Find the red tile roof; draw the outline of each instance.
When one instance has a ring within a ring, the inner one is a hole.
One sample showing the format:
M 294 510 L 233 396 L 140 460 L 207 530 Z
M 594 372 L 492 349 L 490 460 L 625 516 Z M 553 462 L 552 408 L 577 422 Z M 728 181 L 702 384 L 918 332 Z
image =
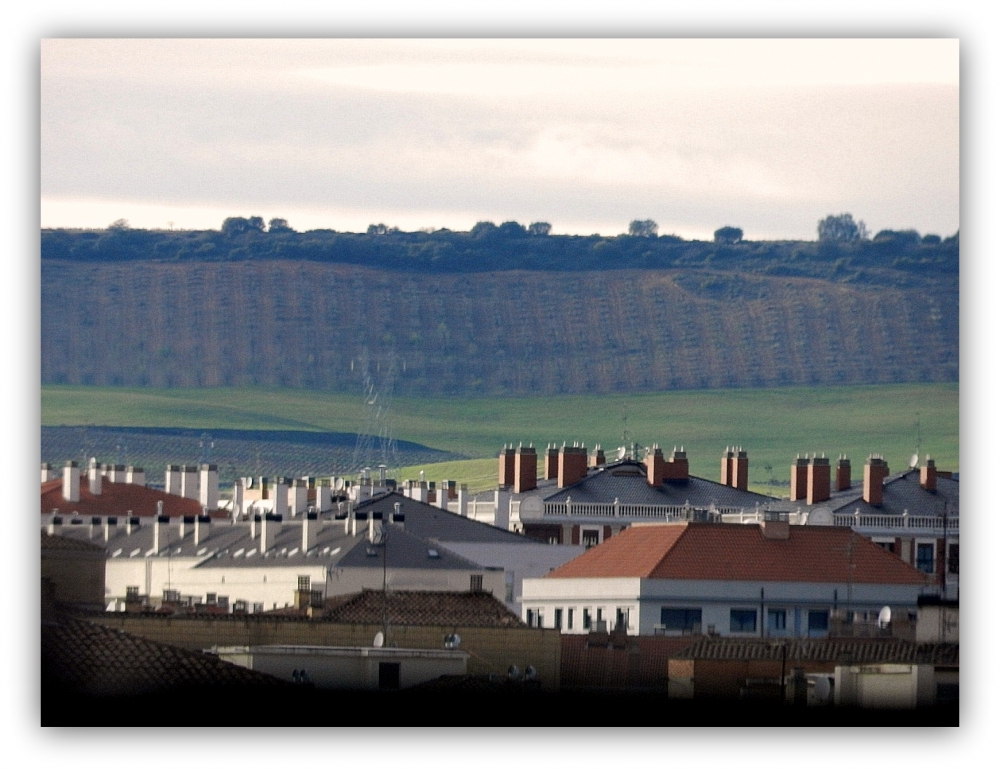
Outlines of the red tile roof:
M 41 483 L 41 514 L 49 514 L 56 508 L 62 516 L 126 516 L 130 510 L 133 516 L 154 516 L 157 512 L 156 502 L 163 500 L 163 515 L 174 517 L 201 515 L 202 509 L 199 501 L 182 497 L 159 490 L 139 485 L 111 482 L 104 477 L 100 496 L 91 494 L 85 479 L 81 480 L 78 502 L 65 502 L 62 493 L 62 479 L 55 479 Z
M 851 581 L 856 583 L 921 585 L 927 582 L 928 576 L 846 527 L 790 526 L 787 540 L 765 538 L 761 526 L 689 522 L 646 526 L 632 526 L 549 573 L 546 578 L 581 578 L 630 577 L 666 579 L 722 580 L 835 583 Z

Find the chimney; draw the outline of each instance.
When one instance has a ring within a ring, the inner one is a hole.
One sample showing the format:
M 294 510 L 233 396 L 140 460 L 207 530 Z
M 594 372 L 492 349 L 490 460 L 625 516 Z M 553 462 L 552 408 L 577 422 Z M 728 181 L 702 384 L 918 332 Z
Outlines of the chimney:
M 453 483 L 446 480 L 439 483 L 437 488 L 436 505 L 444 511 L 448 511 L 448 503 L 450 496 L 450 491 L 449 484 Z
M 281 515 L 271 514 L 265 514 L 261 524 L 261 540 L 260 549 L 262 554 L 272 549 L 278 532 L 282 524 L 282 519 Z
M 109 472 L 109 481 L 116 483 L 126 483 L 127 475 L 125 466 L 122 464 L 112 464 L 108 466 Z
M 674 447 L 669 459 L 665 464 L 663 478 L 666 480 L 689 480 L 689 466 L 686 454 L 682 445 L 679 450 Z
M 110 540 L 111 528 L 113 527 L 117 528 L 117 517 L 113 517 L 109 516 L 104 519 L 104 540 L 106 543 Z
M 789 540 L 790 536 L 790 524 L 786 521 L 766 520 L 760 523 L 762 534 L 765 539 L 774 540 Z
M 889 474 L 888 465 L 880 455 L 872 455 L 864 467 L 863 498 L 870 505 L 878 506 L 882 504 L 883 490 L 883 481 Z
M 810 505 L 829 500 L 830 496 L 831 469 L 828 457 L 814 457 L 809 462 L 807 469 L 807 488 L 806 503 Z
M 50 463 L 41 463 L 41 483 L 44 483 L 55 478 L 55 475 L 53 471 Z
M 748 456 L 741 446 L 739 449 L 735 450 L 731 463 L 732 470 L 730 475 L 731 479 L 731 486 L 741 490 L 746 491 L 748 487 Z
M 850 462 L 846 455 L 842 455 L 838 460 L 838 464 L 836 478 L 836 491 L 842 491 L 849 489 L 851 485 L 851 467 Z
M 459 488 L 457 493 L 458 505 L 458 514 L 466 518 L 468 514 L 468 484 L 462 484 Z
M 138 529 L 140 525 L 140 521 L 138 517 L 134 517 L 131 510 L 127 511 L 126 524 L 126 534 L 131 535 L 134 529 Z
M 571 486 L 587 476 L 587 451 L 585 447 L 568 447 L 564 445 L 559 451 L 558 458 L 558 478 L 557 483 L 560 488 Z
M 296 478 L 292 480 L 288 495 L 289 516 L 294 517 L 306 511 L 308 504 L 308 480 Z
M 165 473 L 165 490 L 168 494 L 181 495 L 181 466 L 177 465 L 167 465 Z
M 537 455 L 532 445 L 527 448 L 519 446 L 514 455 L 514 475 L 513 484 L 515 493 L 526 492 L 537 488 Z
M 662 485 L 665 473 L 665 469 L 666 463 L 663 457 L 662 451 L 658 445 L 654 445 L 652 449 L 648 449 L 645 462 L 647 471 L 647 479 L 649 486 L 658 487 Z
M 91 458 L 88 465 L 88 483 L 90 494 L 97 496 L 101 495 L 102 487 L 102 470 L 95 458 Z
M 154 517 L 154 537 L 153 544 L 154 554 L 158 554 L 161 549 L 169 547 L 169 516 L 158 515 Z
M 127 466 L 126 471 L 125 482 L 131 484 L 142 486 L 145 486 L 145 477 L 144 468 L 132 466 Z
M 732 447 L 727 447 L 722 457 L 721 462 L 720 483 L 726 486 L 732 486 L 732 474 L 734 453 Z
M 210 510 L 218 509 L 219 490 L 218 473 L 217 465 L 211 464 L 202 464 L 200 467 L 198 488 L 200 505 Z
M 93 540 L 95 532 L 95 527 L 100 527 L 102 523 L 102 520 L 100 516 L 92 516 L 89 528 L 88 539 Z
M 303 555 L 315 548 L 319 526 L 319 521 L 318 514 L 314 513 L 306 513 L 305 517 L 302 522 L 302 542 L 301 547 Z
M 332 507 L 331 487 L 321 479 L 317 483 L 315 489 L 315 508 L 320 513 L 328 512 Z
M 512 486 L 515 482 L 515 452 L 512 446 L 505 445 L 499 456 L 499 486 L 504 487 Z
M 936 487 L 937 472 L 934 460 L 927 454 L 925 466 L 920 469 L 920 486 L 927 491 L 936 492 Z
M 273 492 L 273 513 L 277 516 L 284 517 L 288 512 L 288 503 L 290 479 L 283 477 L 276 477 Z
M 194 525 L 194 545 L 197 547 L 203 539 L 207 538 L 211 529 L 211 518 L 206 515 L 202 515 L 195 518 Z
M 795 463 L 791 467 L 790 501 L 804 500 L 807 495 L 808 459 L 797 455 Z
M 598 443 L 595 449 L 590 462 L 591 467 L 600 467 L 606 465 L 606 459 L 604 451 Z
M 62 495 L 65 502 L 79 502 L 80 498 L 80 477 L 78 465 L 75 461 L 68 461 L 63 470 L 63 476 Z
M 394 510 L 392 514 L 392 522 L 400 527 L 405 529 L 405 515 L 401 511 L 401 506 L 398 502 L 394 504 Z
M 250 530 L 251 538 L 255 540 L 257 538 L 259 527 L 259 523 L 261 520 L 261 515 L 256 513 L 251 513 L 249 517 L 250 521 Z
M 181 488 L 180 495 L 187 499 L 200 500 L 198 472 L 198 466 L 184 466 L 181 475 Z
M 552 480 L 558 478 L 558 449 L 553 443 L 547 446 L 544 462 L 544 476 L 545 480 Z
M 357 536 L 357 528 L 358 522 L 367 522 L 370 513 L 363 511 L 355 511 L 353 516 L 351 519 L 351 536 Z
M 232 515 L 234 521 L 238 520 L 244 512 L 243 508 L 244 502 L 244 488 L 245 480 L 242 478 L 237 478 L 234 483 L 233 490 L 233 498 Z

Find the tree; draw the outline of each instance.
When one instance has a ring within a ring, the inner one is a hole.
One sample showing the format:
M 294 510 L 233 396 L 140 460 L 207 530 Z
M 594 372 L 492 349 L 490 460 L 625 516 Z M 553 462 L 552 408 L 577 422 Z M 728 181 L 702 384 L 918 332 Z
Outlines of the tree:
M 550 234 L 551 228 L 551 224 L 544 222 L 532 222 L 528 228 L 528 234 L 532 236 L 546 236 Z
M 658 230 L 658 226 L 656 222 L 650 219 L 645 220 L 633 220 L 629 225 L 629 235 L 636 237 L 644 237 L 651 238 L 656 237 Z
M 480 239 L 492 235 L 497 228 L 497 227 L 492 221 L 481 221 L 476 223 L 470 231 L 470 236 L 475 239 Z
M 115 231 L 122 231 L 130 229 L 129 223 L 127 219 L 122 218 L 116 220 L 107 227 L 108 230 Z
M 520 224 L 514 221 L 509 221 L 501 224 L 497 229 L 497 235 L 505 238 L 524 237 L 527 233 L 526 229 Z
M 851 242 L 868 239 L 869 233 L 864 222 L 859 219 L 856 223 L 850 213 L 844 213 L 838 216 L 830 215 L 818 222 L 818 236 L 820 241 L 837 242 Z
M 280 233 L 295 232 L 289 225 L 287 220 L 282 218 L 272 218 L 268 224 L 268 232 L 273 233 Z
M 743 230 L 737 227 L 725 226 L 714 231 L 714 239 L 715 243 L 724 244 L 735 244 L 741 242 L 743 235 Z
M 263 232 L 264 228 L 264 219 L 258 216 L 254 216 L 249 218 L 237 217 L 232 217 L 226 218 L 222 224 L 221 230 L 223 234 L 229 237 L 240 235 L 253 231 Z

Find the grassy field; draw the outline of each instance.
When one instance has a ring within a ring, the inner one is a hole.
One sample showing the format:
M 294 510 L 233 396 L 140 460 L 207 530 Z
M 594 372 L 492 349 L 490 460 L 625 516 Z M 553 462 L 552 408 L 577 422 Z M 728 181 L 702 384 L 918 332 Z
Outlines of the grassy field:
M 893 472 L 904 469 L 917 446 L 919 424 L 921 454 L 931 453 L 940 469 L 959 470 L 959 388 L 957 383 L 843 387 L 678 391 L 624 395 L 523 398 L 398 398 L 393 401 L 391 420 L 395 437 L 476 458 L 494 458 L 504 443 L 532 443 L 542 451 L 548 442 L 601 444 L 610 458 L 624 435 L 642 446 L 658 443 L 668 452 L 674 445 L 685 447 L 694 474 L 716 480 L 721 454 L 728 445 L 742 445 L 750 456 L 750 483 L 758 489 L 772 478 L 787 483 L 790 465 L 797 453 L 848 454 L 858 474 L 869 453 L 882 453 Z M 92 425 L 355 431 L 361 429 L 361 395 L 294 390 L 180 389 L 162 390 L 44 386 L 41 390 L 41 416 L 43 425 Z M 453 478 L 477 490 L 494 484 L 495 460 L 424 467 L 427 480 Z M 415 478 L 420 468 L 402 469 Z

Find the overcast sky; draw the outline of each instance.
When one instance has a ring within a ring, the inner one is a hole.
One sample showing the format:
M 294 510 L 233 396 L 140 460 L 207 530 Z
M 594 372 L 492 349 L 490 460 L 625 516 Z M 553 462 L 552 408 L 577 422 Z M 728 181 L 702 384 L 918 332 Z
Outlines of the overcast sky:
M 480 220 L 550 221 L 554 233 L 622 233 L 632 219 L 654 218 L 663 233 L 706 239 L 722 224 L 742 227 L 747 239 L 815 238 L 818 218 L 848 211 L 872 230 L 910 228 L 949 236 L 959 228 L 959 46 L 957 40 L 205 40 L 47 39 L 41 46 L 41 226 L 102 227 L 121 217 L 136 227 L 217 228 L 228 215 L 285 217 L 295 229 L 363 230 L 377 221 L 409 230 L 437 226 L 465 230 Z

